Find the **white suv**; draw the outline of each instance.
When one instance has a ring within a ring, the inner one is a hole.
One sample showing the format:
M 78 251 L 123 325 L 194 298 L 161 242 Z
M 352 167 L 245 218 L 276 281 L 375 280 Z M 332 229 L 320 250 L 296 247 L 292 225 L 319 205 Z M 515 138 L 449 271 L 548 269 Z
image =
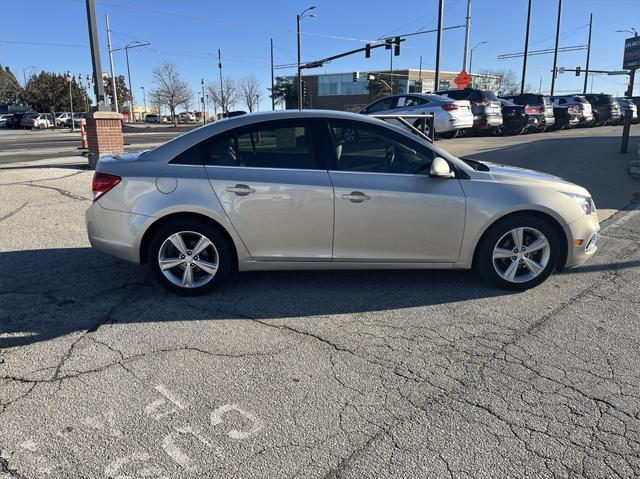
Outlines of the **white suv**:
M 578 107 L 581 113 L 580 124 L 583 125 L 590 125 L 593 121 L 594 118 L 591 105 L 584 96 L 578 95 L 565 95 L 561 96 L 556 96 L 552 97 L 553 104 L 560 106 L 574 106 Z

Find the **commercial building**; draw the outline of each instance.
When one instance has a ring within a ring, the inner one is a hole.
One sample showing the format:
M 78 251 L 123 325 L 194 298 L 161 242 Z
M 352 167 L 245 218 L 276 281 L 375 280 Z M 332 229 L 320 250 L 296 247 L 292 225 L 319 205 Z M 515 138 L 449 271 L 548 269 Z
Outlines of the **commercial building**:
M 434 70 L 402 69 L 403 70 L 384 71 L 313 74 L 303 76 L 304 88 L 304 108 L 311 108 L 350 111 L 358 111 L 375 99 L 392 94 L 415 93 L 427 93 L 435 91 L 456 88 L 454 81 L 459 72 L 440 71 L 440 87 L 435 89 L 435 74 Z M 481 88 L 498 90 L 499 85 L 499 78 L 482 75 L 475 75 L 474 84 Z M 286 98 L 286 108 L 298 108 L 297 97 Z M 287 77 L 287 81 L 293 84 L 297 84 L 296 77 Z

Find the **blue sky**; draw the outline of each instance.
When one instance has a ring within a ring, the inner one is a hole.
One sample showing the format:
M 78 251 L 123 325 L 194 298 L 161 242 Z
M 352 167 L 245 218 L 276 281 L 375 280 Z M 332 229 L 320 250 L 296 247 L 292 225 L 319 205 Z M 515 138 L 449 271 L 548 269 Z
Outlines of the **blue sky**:
M 267 89 L 270 83 L 269 38 L 274 39 L 276 64 L 294 63 L 296 57 L 295 14 L 314 4 L 316 17 L 304 19 L 302 25 L 303 59 L 311 60 L 362 46 L 366 40 L 437 27 L 437 0 L 407 0 L 400 2 L 369 0 L 336 1 L 332 0 L 229 1 L 183 0 L 96 0 L 103 69 L 108 72 L 104 15 L 109 13 L 114 47 L 119 47 L 132 40 L 150 41 L 152 46 L 130 51 L 134 95 L 140 96 L 140 85 L 152 90 L 151 69 L 164 60 L 173 61 L 196 92 L 203 77 L 207 82 L 218 78 L 216 51 L 222 49 L 224 74 L 236 77 L 255 75 L 262 84 L 261 109 L 270 108 Z M 88 74 L 91 70 L 84 0 L 0 0 L 0 64 L 10 66 L 21 81 L 23 68 L 35 66 L 26 72 L 42 70 Z M 617 29 L 640 28 L 640 0 L 564 0 L 561 30 L 561 46 L 586 45 L 589 13 L 594 15 L 591 65 L 593 69 L 621 70 L 624 39 L 630 34 L 615 33 Z M 520 76 L 522 59 L 498 60 L 498 54 L 522 51 L 527 0 L 472 0 L 471 44 L 487 41 L 474 52 L 473 68 L 512 69 Z M 530 50 L 553 47 L 557 0 L 533 0 Z M 418 67 L 419 57 L 423 55 L 423 69 L 433 69 L 435 65 L 435 33 L 412 37 L 403 43 L 401 55 L 394 58 L 394 68 Z M 389 68 L 389 53 L 380 49 L 373 51 L 371 60 L 362 55 L 337 61 L 313 72 L 346 72 Z M 461 70 L 464 28 L 443 32 L 441 68 L 448 71 Z M 541 78 L 543 90 L 549 90 L 553 55 L 530 56 L 527 78 L 537 89 Z M 595 76 L 592 89 L 622 95 L 625 89 L 626 76 Z M 466 0 L 445 0 L 444 26 L 464 24 Z M 574 91 L 582 88 L 583 78 L 567 73 L 558 77 L 556 91 Z M 572 68 L 585 63 L 585 51 L 560 53 L 558 65 Z M 116 74 L 127 74 L 123 52 L 115 52 Z M 35 42 L 70 45 L 31 45 L 12 42 Z M 293 69 L 277 71 L 279 75 L 295 73 Z

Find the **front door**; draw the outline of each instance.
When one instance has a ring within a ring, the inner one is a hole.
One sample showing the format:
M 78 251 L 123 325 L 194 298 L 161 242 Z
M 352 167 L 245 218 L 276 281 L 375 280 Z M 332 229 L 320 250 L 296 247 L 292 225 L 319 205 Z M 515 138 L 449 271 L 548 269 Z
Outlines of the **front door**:
M 203 155 L 210 183 L 234 227 L 254 259 L 277 261 L 330 261 L 332 257 L 333 219 L 333 190 L 326 168 L 318 168 L 313 152 L 309 124 L 304 120 L 278 120 L 256 124 L 217 136 L 203 145 Z
M 329 172 L 335 194 L 335 215 L 333 257 L 335 261 L 381 262 L 453 262 L 458 260 L 464 231 L 465 213 L 465 197 L 458 179 L 431 178 L 427 175 L 435 153 L 425 145 L 382 127 L 356 121 L 330 120 L 329 129 L 336 153 L 335 161 Z M 356 131 L 355 136 L 348 136 L 349 142 L 343 137 L 345 131 Z

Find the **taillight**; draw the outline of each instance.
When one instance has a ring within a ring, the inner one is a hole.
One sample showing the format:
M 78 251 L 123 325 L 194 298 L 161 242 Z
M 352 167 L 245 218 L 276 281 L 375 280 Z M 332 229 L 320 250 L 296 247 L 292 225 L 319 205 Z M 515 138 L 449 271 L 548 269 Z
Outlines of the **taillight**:
M 95 201 L 109 191 L 114 187 L 121 181 L 121 177 L 104 173 L 96 172 L 94 175 L 92 183 L 93 201 Z
M 446 103 L 442 105 L 441 108 L 446 111 L 456 110 L 460 107 L 457 104 L 453 103 Z
M 525 108 L 525 113 L 528 114 L 535 114 L 540 113 L 540 109 L 539 107 L 527 106 Z
M 490 101 L 488 100 L 470 100 L 470 103 L 474 105 L 478 105 L 485 106 L 490 105 Z

